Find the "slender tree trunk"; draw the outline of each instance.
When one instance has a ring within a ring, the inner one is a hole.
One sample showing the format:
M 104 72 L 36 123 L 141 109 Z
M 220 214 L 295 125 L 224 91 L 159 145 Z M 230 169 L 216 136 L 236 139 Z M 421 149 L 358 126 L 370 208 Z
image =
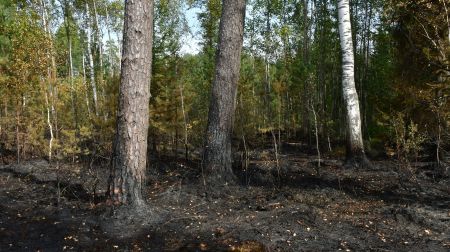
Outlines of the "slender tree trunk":
M 8 127 L 8 121 L 7 123 L 8 117 L 8 99 L 6 98 L 4 98 L 4 108 L 5 124 L 5 131 L 7 131 Z M 7 145 L 8 141 L 8 134 L 5 134 L 5 138 L 4 141 Z
M 106 4 L 105 3 L 106 21 L 106 26 L 108 37 L 108 42 L 110 43 L 112 42 L 111 33 L 110 29 L 111 30 L 109 22 L 110 22 L 109 16 L 108 5 Z M 114 76 L 114 70 L 113 57 L 111 48 L 110 48 L 108 53 L 109 63 L 109 76 L 112 77 Z
M 184 139 L 185 155 L 185 159 L 188 160 L 188 133 L 187 118 L 185 110 L 184 99 L 183 90 L 183 86 L 180 82 L 179 88 L 180 92 L 181 103 L 181 107 L 183 116 L 184 128 Z
M 44 25 L 44 31 L 48 34 L 50 43 L 48 56 L 46 56 L 50 58 L 51 66 L 47 69 L 48 79 L 48 88 L 44 84 L 45 99 L 47 110 L 47 122 L 49 129 L 50 133 L 49 148 L 49 160 L 51 160 L 53 156 L 53 141 L 58 138 L 58 134 L 57 113 L 55 107 L 55 102 L 54 93 L 53 89 L 56 88 L 57 82 L 57 73 L 56 62 L 54 54 L 54 50 L 53 39 L 51 39 L 52 35 L 50 28 L 50 22 L 48 13 L 46 0 L 42 0 L 41 2 L 43 10 L 42 17 Z
M 93 0 L 94 16 L 94 18 L 96 26 L 96 36 L 99 49 L 99 57 L 100 73 L 99 71 L 101 77 L 103 74 L 103 35 L 100 24 L 98 16 L 96 4 L 96 0 Z M 102 80 L 102 78 L 99 79 Z
M 64 17 L 64 22 L 66 33 L 66 37 L 68 45 L 69 55 L 69 78 L 71 87 L 70 91 L 71 97 L 71 103 L 74 120 L 75 128 L 78 129 L 78 118 L 77 113 L 75 92 L 74 85 L 73 59 L 72 54 L 72 40 L 69 21 L 69 17 L 70 13 L 69 4 L 67 0 L 63 2 L 64 7 L 63 5 L 62 9 Z
M 348 144 L 347 157 L 349 164 L 354 162 L 358 166 L 364 165 L 366 160 L 361 129 L 361 119 L 358 95 L 356 91 L 354 73 L 354 59 L 353 46 L 349 0 L 339 0 L 338 3 L 339 30 L 342 55 L 342 83 L 344 100 L 346 105 L 347 119 Z
M 54 137 L 53 130 L 53 126 L 51 120 L 51 113 L 48 96 L 45 83 L 43 83 L 43 90 L 45 99 L 46 107 L 47 120 L 47 124 L 49 128 L 50 137 L 49 142 L 49 150 L 48 154 L 49 160 L 50 162 L 52 159 L 52 151 Z
M 93 95 L 94 105 L 94 109 L 97 116 L 98 116 L 98 107 L 97 88 L 95 78 L 94 59 L 93 59 L 91 43 L 91 34 L 92 36 L 91 28 L 91 24 L 89 10 L 89 6 L 87 2 L 86 2 L 85 6 L 86 10 L 86 16 L 87 44 L 88 61 L 89 65 L 89 74 L 92 91 Z
M 119 96 L 119 109 L 117 117 L 117 129 L 112 166 L 110 193 L 112 197 L 122 204 L 130 204 L 136 206 L 145 206 L 145 199 L 142 194 L 146 179 L 147 148 L 149 120 L 149 107 L 152 54 L 153 12 L 153 0 L 127 0 L 125 4 L 125 14 L 123 38 L 123 55 Z
M 309 67 L 309 29 L 310 27 L 308 17 L 309 0 L 303 0 L 303 49 L 303 60 L 305 67 Z M 302 115 L 302 131 L 303 137 L 308 138 L 309 134 L 310 128 L 308 104 L 309 104 L 309 82 L 308 77 L 303 84 L 303 91 L 300 97 L 302 97 L 302 104 L 303 108 Z
M 46 117 L 50 135 L 48 157 L 50 162 L 52 160 L 53 144 L 54 137 L 53 132 L 53 128 L 51 116 L 51 112 L 49 99 L 48 94 L 48 88 L 45 81 L 43 79 L 42 84 L 42 89 L 44 93 L 45 102 L 46 110 Z M 46 32 L 50 37 L 51 35 L 48 23 L 49 23 L 46 4 L 45 0 L 41 0 L 42 16 L 42 21 L 45 33 Z M 47 70 L 47 80 L 49 88 L 51 88 L 52 74 L 52 69 L 50 65 Z M 50 59 L 53 63 L 53 44 L 51 41 L 50 47 L 47 54 L 48 59 Z M 52 39 L 49 40 L 52 41 Z M 0 134 L 1 137 L 1 131 Z
M 239 78 L 241 54 L 243 39 L 243 34 L 245 10 L 245 0 L 223 0 L 221 21 L 220 21 L 218 49 L 216 55 L 216 65 L 215 74 L 212 86 L 212 95 L 209 110 L 207 132 L 205 142 L 204 170 L 206 174 L 206 179 L 210 185 L 217 186 L 235 182 L 235 177 L 232 172 L 232 157 L 231 142 L 236 102 L 237 85 Z
M 19 110 L 21 106 L 20 102 L 18 101 L 16 105 L 16 125 L 15 129 L 16 141 L 16 157 L 18 165 L 20 162 L 20 135 L 19 137 L 20 129 L 19 131 L 20 123 L 20 114 Z
M 264 53 L 265 73 L 265 77 L 264 81 L 265 89 L 265 95 L 264 100 L 266 112 L 264 119 L 265 123 L 267 118 L 268 128 L 273 126 L 271 122 L 272 117 L 271 108 L 271 99 L 270 92 L 271 94 L 270 71 L 270 67 L 269 56 L 271 52 L 270 45 L 271 25 L 270 20 L 271 22 L 271 2 L 266 0 L 266 7 L 265 20 L 266 26 L 264 32 Z M 266 125 L 263 126 L 266 127 Z
M 89 90 L 86 79 L 85 59 L 85 56 L 83 53 L 82 61 L 83 79 L 83 83 L 85 87 L 85 97 L 87 109 L 88 114 L 88 118 L 91 118 L 91 112 L 89 100 L 88 90 Z
M 102 99 L 100 100 L 105 100 L 106 94 L 105 95 L 104 78 L 103 56 L 103 34 L 98 15 L 97 10 L 96 4 L 96 0 L 92 0 L 93 4 L 94 15 L 95 27 L 95 35 L 96 43 L 98 47 L 98 52 L 96 48 L 95 52 L 98 53 L 98 66 L 99 68 L 96 75 L 97 77 L 97 81 L 96 79 L 97 86 L 100 91 Z M 105 122 L 107 119 L 107 113 L 103 113 L 105 114 L 103 115 Z
M 317 172 L 319 175 L 321 164 L 321 157 L 319 141 L 318 123 L 317 116 L 315 109 L 313 105 L 311 105 L 311 109 L 313 113 L 314 118 L 315 134 L 316 148 L 318 159 L 317 168 Z

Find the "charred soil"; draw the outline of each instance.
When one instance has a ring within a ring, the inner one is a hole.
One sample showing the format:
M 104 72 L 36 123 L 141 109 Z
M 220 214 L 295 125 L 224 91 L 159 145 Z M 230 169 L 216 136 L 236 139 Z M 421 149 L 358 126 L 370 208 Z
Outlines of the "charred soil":
M 114 205 L 101 197 L 106 190 L 107 168 L 94 168 L 66 164 L 57 167 L 42 160 L 29 161 L 18 165 L 0 165 L 0 251 L 248 251 L 450 251 L 450 181 L 448 177 L 439 177 L 430 163 L 415 163 L 414 174 L 405 171 L 393 160 L 374 161 L 371 169 L 346 169 L 342 160 L 323 159 L 319 169 L 315 157 L 292 151 L 281 154 L 277 165 L 268 149 L 251 152 L 244 168 L 236 164 L 235 172 L 241 183 L 237 185 L 221 187 L 219 193 L 212 193 L 210 187 L 205 190 L 200 167 L 197 163 L 168 158 L 152 162 L 153 170 L 147 192 L 148 202 L 160 216 L 148 216 L 158 222 L 141 230 L 131 237 L 125 226 L 122 234 L 101 224 L 106 213 L 114 217 Z

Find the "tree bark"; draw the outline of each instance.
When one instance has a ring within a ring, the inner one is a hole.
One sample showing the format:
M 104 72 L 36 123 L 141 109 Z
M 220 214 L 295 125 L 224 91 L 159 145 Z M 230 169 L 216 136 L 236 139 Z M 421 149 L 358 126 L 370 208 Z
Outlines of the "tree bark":
M 88 114 L 88 118 L 91 119 L 91 112 L 90 108 L 89 99 L 88 91 L 89 89 L 86 81 L 86 77 L 85 60 L 85 56 L 83 52 L 82 61 L 83 79 L 83 84 L 85 87 L 85 97 L 87 109 Z
M 338 3 L 339 31 L 342 56 L 342 84 L 344 100 L 346 105 L 348 141 L 347 156 L 347 160 L 348 164 L 359 166 L 366 164 L 366 160 L 364 150 L 361 126 L 360 110 L 358 96 L 355 85 L 354 68 L 354 58 L 351 22 L 349 0 L 339 0 Z
M 16 154 L 17 164 L 21 163 L 20 162 L 20 140 L 19 136 L 20 118 L 20 114 L 19 109 L 21 106 L 20 107 L 20 102 L 17 102 L 16 113 L 16 123 L 15 127 L 16 145 Z
M 53 142 L 54 138 L 52 121 L 51 118 L 51 112 L 48 94 L 47 90 L 52 88 L 51 83 L 53 80 L 52 75 L 52 66 L 49 66 L 47 70 L 47 77 L 48 87 L 45 82 L 46 81 L 42 81 L 42 90 L 44 93 L 46 112 L 47 125 L 48 125 L 50 136 L 48 148 L 49 148 L 48 154 L 49 162 L 52 162 Z M 49 27 L 49 23 L 47 10 L 46 1 L 45 0 L 41 0 L 42 18 L 43 27 L 46 34 L 49 36 L 51 35 Z M 54 63 L 53 48 L 53 44 L 50 38 L 50 48 L 47 52 L 47 57 Z M 0 138 L 1 136 L 1 129 L 0 131 Z
M 99 70 L 100 76 L 102 78 L 98 78 L 102 81 L 103 80 L 102 75 L 103 77 L 103 35 L 101 26 L 99 21 L 96 4 L 96 0 L 93 0 L 94 16 L 96 27 L 95 34 L 96 32 L 96 37 L 99 49 L 99 56 L 98 54 L 99 59 L 100 71 Z
M 180 82 L 179 86 L 181 102 L 181 107 L 183 116 L 184 128 L 184 143 L 185 155 L 185 159 L 188 160 L 188 130 L 187 119 L 184 102 L 183 87 L 184 89 L 182 82 Z
M 120 203 L 137 206 L 146 205 L 142 193 L 146 178 L 147 146 L 147 139 L 149 123 L 149 105 L 152 56 L 153 12 L 153 0 L 127 0 L 125 4 L 125 14 L 123 38 L 123 48 L 119 100 L 119 109 L 117 117 L 117 129 L 114 153 L 112 164 L 112 177 L 110 187 L 110 195 Z
M 78 129 L 78 118 L 76 104 L 76 94 L 74 86 L 74 72 L 73 67 L 72 44 L 72 37 L 70 29 L 69 18 L 71 14 L 70 9 L 70 7 L 68 1 L 63 1 L 62 4 L 63 4 L 62 8 L 63 14 L 63 22 L 65 27 L 67 43 L 68 43 L 69 61 L 69 75 L 70 85 L 71 105 L 74 118 L 74 123 L 75 129 L 79 130 Z
M 111 30 L 109 18 L 108 8 L 108 4 L 105 4 L 106 21 L 105 22 L 106 28 L 108 35 L 108 43 L 110 43 L 113 41 L 111 35 Z M 112 77 L 114 76 L 113 59 L 112 51 L 110 48 L 108 53 L 109 63 L 109 76 Z
M 89 74 L 92 91 L 93 95 L 94 105 L 94 109 L 97 116 L 98 116 L 98 99 L 96 82 L 95 77 L 94 61 L 92 53 L 91 40 L 92 33 L 91 30 L 91 24 L 89 10 L 89 6 L 87 2 L 86 2 L 85 6 L 86 10 L 86 17 L 87 45 L 88 60 L 89 66 Z
M 46 85 L 44 81 L 42 84 L 42 89 L 44 93 L 45 102 L 46 112 L 47 125 L 48 125 L 50 136 L 49 143 L 48 147 L 49 147 L 48 155 L 49 161 L 50 163 L 52 161 L 53 143 L 54 137 L 53 130 L 53 126 L 51 121 L 49 100 L 46 88 Z
M 223 0 L 221 21 L 220 21 L 218 50 L 216 54 L 216 65 L 215 74 L 212 86 L 212 93 L 208 117 L 208 124 L 205 142 L 204 161 L 205 183 L 217 186 L 235 182 L 235 177 L 232 171 L 232 159 L 231 142 L 236 103 L 237 86 L 239 79 L 241 53 L 243 41 L 243 37 L 245 10 L 245 0 Z

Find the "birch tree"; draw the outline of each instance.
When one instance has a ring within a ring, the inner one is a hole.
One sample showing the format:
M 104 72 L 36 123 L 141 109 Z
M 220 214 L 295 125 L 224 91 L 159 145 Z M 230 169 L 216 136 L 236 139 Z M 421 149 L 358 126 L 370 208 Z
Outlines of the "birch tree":
M 85 5 L 86 11 L 86 23 L 87 49 L 89 68 L 89 74 L 92 91 L 94 103 L 94 109 L 97 116 L 98 116 L 98 101 L 97 88 L 95 78 L 94 63 L 93 54 L 92 56 L 91 38 L 92 34 L 91 27 L 91 23 L 89 7 L 88 3 L 86 1 Z
M 338 7 L 339 29 L 342 57 L 342 81 L 343 95 L 346 107 L 347 121 L 348 146 L 347 149 L 347 161 L 349 165 L 362 166 L 368 163 L 365 155 L 362 135 L 361 124 L 360 110 L 358 96 L 355 85 L 354 68 L 354 58 L 352 34 L 349 0 L 338 0 Z

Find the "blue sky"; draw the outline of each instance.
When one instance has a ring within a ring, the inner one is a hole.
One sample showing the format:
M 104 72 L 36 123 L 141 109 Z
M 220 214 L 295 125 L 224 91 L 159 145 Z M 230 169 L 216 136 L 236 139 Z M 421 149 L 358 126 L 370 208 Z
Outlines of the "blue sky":
M 186 6 L 186 18 L 191 32 L 190 34 L 188 33 L 184 35 L 182 39 L 182 43 L 181 54 L 195 54 L 199 52 L 200 48 L 199 43 L 201 38 L 200 31 L 200 26 L 199 22 L 197 18 L 197 13 L 201 11 L 200 10 L 199 8 L 194 8 L 188 9 Z

